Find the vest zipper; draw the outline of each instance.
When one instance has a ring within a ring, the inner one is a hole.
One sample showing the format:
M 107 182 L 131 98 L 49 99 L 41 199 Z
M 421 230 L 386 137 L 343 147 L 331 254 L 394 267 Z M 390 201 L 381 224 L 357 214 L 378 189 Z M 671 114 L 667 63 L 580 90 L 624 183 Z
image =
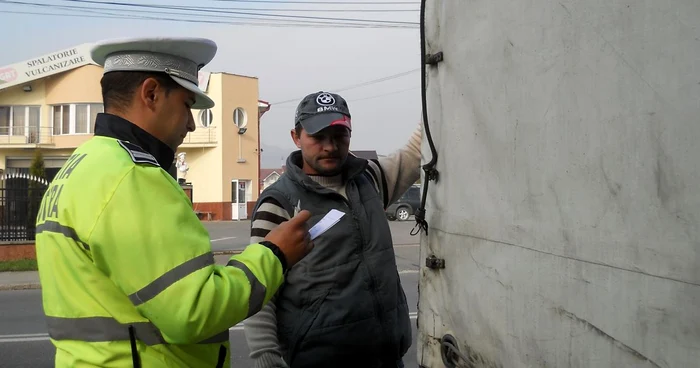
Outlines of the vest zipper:
M 352 215 L 354 224 L 357 228 L 361 238 L 361 250 L 359 254 L 362 263 L 367 267 L 367 271 L 369 276 L 370 282 L 370 294 L 371 294 L 376 317 L 379 322 L 381 329 L 382 333 L 386 332 L 381 312 L 381 308 L 380 304 L 376 295 L 376 289 L 375 285 L 377 284 L 374 276 L 372 273 L 371 269 L 367 266 L 366 259 L 364 255 L 365 239 L 365 235 L 359 223 L 358 217 L 356 216 L 352 206 L 349 200 L 342 196 L 343 195 L 338 194 L 347 205 Z M 355 189 L 356 187 L 354 184 L 353 186 Z

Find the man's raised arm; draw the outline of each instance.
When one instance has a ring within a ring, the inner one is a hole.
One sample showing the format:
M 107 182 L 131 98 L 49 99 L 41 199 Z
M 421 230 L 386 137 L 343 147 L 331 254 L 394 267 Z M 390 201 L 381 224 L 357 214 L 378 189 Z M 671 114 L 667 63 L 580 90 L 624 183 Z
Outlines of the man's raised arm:
M 412 134 L 406 145 L 385 157 L 370 161 L 369 168 L 377 183 L 378 188 L 383 195 L 385 208 L 396 202 L 420 177 L 422 130 L 422 124 L 419 124 Z

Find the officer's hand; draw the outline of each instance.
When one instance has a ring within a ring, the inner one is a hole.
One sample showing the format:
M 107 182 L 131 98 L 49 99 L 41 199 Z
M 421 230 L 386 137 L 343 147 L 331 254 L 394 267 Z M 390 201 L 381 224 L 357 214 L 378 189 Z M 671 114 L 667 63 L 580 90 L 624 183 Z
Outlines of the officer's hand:
M 268 233 L 264 239 L 273 243 L 278 246 L 285 256 L 287 263 L 287 268 L 291 268 L 295 264 L 305 257 L 311 250 L 314 247 L 310 240 L 310 236 L 306 222 L 312 216 L 308 210 L 304 210 L 289 220 L 282 223 Z

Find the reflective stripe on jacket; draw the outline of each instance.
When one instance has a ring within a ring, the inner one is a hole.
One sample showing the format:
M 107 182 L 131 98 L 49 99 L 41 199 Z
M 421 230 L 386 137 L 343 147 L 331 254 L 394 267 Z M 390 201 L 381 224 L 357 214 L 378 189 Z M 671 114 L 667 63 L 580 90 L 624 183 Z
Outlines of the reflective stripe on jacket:
M 95 136 L 76 150 L 56 176 L 45 194 L 37 218 L 36 250 L 44 306 L 50 337 L 57 349 L 56 367 L 129 367 L 133 365 L 131 333 L 142 367 L 206 367 L 229 366 L 228 328 L 257 312 L 267 303 L 283 281 L 282 264 L 269 248 L 259 244 L 250 245 L 242 254 L 233 256 L 227 266 L 215 265 L 208 232 L 194 213 L 188 198 L 173 178 L 159 166 L 153 156 L 134 145 L 108 137 Z

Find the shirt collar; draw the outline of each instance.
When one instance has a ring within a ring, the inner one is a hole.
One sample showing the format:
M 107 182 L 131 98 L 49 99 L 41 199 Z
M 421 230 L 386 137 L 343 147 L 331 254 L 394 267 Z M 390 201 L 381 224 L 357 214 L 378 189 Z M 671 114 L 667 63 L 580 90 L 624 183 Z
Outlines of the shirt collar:
M 173 163 L 175 153 L 170 147 L 152 135 L 136 125 L 125 119 L 118 116 L 106 113 L 98 113 L 95 123 L 95 135 L 108 137 L 130 142 L 137 145 L 148 152 L 155 157 L 159 164 L 164 170 L 169 171 Z

